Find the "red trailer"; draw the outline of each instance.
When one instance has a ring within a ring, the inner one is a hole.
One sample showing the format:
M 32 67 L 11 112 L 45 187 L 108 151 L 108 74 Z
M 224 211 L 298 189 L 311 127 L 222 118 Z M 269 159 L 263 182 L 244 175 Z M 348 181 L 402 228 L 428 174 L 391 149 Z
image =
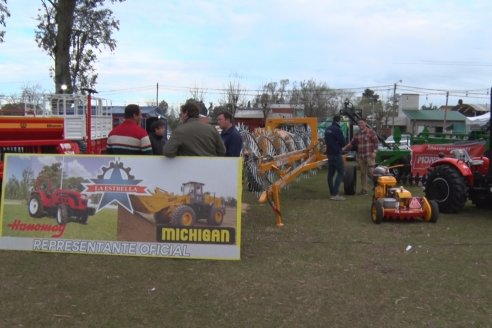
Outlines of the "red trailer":
M 107 137 L 112 128 L 112 117 L 110 104 L 106 100 L 85 95 L 54 94 L 43 96 L 41 101 L 34 110 L 24 111 L 24 116 L 5 116 L 0 114 L 0 185 L 3 178 L 3 158 L 5 153 L 39 153 L 72 154 L 86 153 L 91 154 L 100 154 L 105 152 Z

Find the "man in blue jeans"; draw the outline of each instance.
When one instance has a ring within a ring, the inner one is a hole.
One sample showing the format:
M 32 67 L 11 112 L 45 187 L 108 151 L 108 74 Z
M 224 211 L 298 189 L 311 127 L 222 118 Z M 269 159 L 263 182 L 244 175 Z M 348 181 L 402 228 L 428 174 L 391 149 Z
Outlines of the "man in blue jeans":
M 345 144 L 345 139 L 339 124 L 340 120 L 340 115 L 334 115 L 332 124 L 325 131 L 325 136 L 324 136 L 327 149 L 328 165 L 328 174 L 327 178 L 329 190 L 331 195 L 330 200 L 345 200 L 345 197 L 339 194 L 339 188 L 344 176 L 344 164 L 342 156 L 342 151 Z

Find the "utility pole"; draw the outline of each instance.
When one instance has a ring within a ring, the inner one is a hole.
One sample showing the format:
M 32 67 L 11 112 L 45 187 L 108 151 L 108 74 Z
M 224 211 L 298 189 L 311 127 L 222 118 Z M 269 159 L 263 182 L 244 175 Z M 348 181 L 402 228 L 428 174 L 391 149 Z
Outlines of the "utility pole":
M 160 106 L 159 105 L 159 100 L 158 102 L 159 96 L 159 84 L 157 81 L 156 90 L 156 107 Z
M 448 105 L 449 91 L 447 91 L 446 94 L 446 100 L 445 109 L 443 125 L 443 133 L 445 133 L 447 117 Z
M 402 80 L 398 80 L 400 81 L 394 83 L 393 98 L 392 118 L 392 135 L 394 132 L 394 123 L 395 119 L 396 105 L 396 93 L 397 83 L 402 83 Z

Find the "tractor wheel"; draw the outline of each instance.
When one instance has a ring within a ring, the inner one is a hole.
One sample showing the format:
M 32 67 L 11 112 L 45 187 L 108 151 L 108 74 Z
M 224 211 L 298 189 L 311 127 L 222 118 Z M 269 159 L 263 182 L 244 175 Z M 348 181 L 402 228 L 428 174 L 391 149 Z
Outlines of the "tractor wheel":
M 68 213 L 68 209 L 66 205 L 62 204 L 58 206 L 58 208 L 56 218 L 58 224 L 61 225 L 68 223 L 69 219 Z
M 82 215 L 77 219 L 79 219 L 79 223 L 84 224 L 84 225 L 88 223 L 88 214 L 84 214 Z
M 461 210 L 464 206 L 467 199 L 466 193 L 467 191 L 467 187 L 463 176 L 453 167 L 446 165 L 439 166 L 436 166 L 428 175 L 425 187 L 425 195 L 430 200 L 435 200 L 439 207 L 440 212 L 447 213 L 455 213 Z
M 345 168 L 345 172 L 343 180 L 344 186 L 344 191 L 345 195 L 354 195 L 356 191 L 356 184 L 357 180 L 356 176 L 356 166 L 351 165 L 347 165 Z
M 224 217 L 224 215 L 223 211 L 219 208 L 213 208 L 213 206 L 210 212 L 210 215 L 207 220 L 208 223 L 213 226 L 218 226 L 222 224 Z
M 374 224 L 380 224 L 382 221 L 384 213 L 383 205 L 380 201 L 376 200 L 374 201 L 373 202 L 371 208 L 371 218 Z
M 171 224 L 175 226 L 182 227 L 189 227 L 194 225 L 196 221 L 196 214 L 192 207 L 186 205 L 182 205 L 175 210 L 171 217 Z
M 161 224 L 169 224 L 170 220 L 170 218 L 167 212 L 169 208 L 165 208 L 155 213 L 154 216 L 155 222 Z
M 28 211 L 30 216 L 34 218 L 39 218 L 44 216 L 44 209 L 39 195 L 32 195 L 29 200 L 28 205 Z

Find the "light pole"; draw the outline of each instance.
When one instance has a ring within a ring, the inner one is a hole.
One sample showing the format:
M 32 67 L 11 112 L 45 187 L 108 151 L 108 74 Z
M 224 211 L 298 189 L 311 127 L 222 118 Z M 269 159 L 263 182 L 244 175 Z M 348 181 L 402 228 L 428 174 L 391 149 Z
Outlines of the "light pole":
M 400 80 L 394 83 L 393 96 L 393 102 L 392 119 L 392 130 L 394 130 L 395 110 L 396 112 L 396 91 L 397 85 L 398 83 L 402 83 L 402 80 Z M 392 131 L 392 134 L 394 134 L 394 131 Z

